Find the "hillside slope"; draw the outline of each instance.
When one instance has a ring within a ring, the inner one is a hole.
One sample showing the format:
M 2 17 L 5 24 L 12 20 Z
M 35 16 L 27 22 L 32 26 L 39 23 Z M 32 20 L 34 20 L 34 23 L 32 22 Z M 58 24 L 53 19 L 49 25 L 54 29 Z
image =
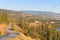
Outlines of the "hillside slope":
M 21 11 L 25 13 L 34 15 L 43 17 L 55 19 L 60 20 L 60 14 L 58 13 L 51 12 L 39 11 L 30 11 L 24 10 L 26 11 Z

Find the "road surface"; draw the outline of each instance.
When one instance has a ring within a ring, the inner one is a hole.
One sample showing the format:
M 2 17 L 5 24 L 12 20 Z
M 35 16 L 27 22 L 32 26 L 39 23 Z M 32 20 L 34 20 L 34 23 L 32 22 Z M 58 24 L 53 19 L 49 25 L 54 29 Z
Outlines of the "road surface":
M 0 36 L 0 40 L 6 39 L 9 38 L 15 38 L 18 34 L 19 36 L 19 33 L 15 31 L 11 30 L 10 31 L 11 27 L 7 27 L 8 28 L 5 28 L 6 33 L 7 31 L 7 35 L 3 36 Z

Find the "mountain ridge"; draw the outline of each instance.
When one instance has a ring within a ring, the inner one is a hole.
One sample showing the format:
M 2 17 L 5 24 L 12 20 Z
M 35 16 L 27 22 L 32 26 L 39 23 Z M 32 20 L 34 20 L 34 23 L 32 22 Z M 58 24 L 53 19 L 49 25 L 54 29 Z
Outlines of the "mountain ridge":
M 31 11 L 27 10 L 17 11 L 12 10 L 0 9 L 0 11 L 7 12 L 9 14 L 19 14 L 17 15 L 22 14 L 28 15 L 26 14 L 31 15 L 35 15 L 36 16 L 49 18 L 53 19 L 60 20 L 60 13 L 49 12 L 41 11 Z
M 60 21 L 60 13 L 49 12 L 41 11 L 21 11 L 25 13 L 34 15 L 44 17 L 52 18 L 56 19 L 56 16 L 58 20 L 59 19 Z

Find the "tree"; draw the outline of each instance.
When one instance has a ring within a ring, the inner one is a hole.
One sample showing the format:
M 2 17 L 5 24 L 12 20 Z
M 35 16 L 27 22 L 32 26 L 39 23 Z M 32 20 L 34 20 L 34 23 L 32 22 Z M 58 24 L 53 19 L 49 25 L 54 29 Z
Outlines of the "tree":
M 9 22 L 9 17 L 7 13 L 4 13 L 0 12 L 0 23 L 4 23 L 8 24 Z

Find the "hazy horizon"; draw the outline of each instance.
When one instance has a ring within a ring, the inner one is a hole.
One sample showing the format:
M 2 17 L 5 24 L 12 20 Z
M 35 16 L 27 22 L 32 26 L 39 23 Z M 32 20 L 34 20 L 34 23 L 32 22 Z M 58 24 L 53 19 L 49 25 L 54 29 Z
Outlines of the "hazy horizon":
M 15 11 L 26 10 L 38 11 L 42 11 L 53 12 L 60 13 L 59 9 L 60 11 L 60 6 L 59 2 L 60 0 L 0 0 L 0 8 L 2 9 L 15 10 Z

